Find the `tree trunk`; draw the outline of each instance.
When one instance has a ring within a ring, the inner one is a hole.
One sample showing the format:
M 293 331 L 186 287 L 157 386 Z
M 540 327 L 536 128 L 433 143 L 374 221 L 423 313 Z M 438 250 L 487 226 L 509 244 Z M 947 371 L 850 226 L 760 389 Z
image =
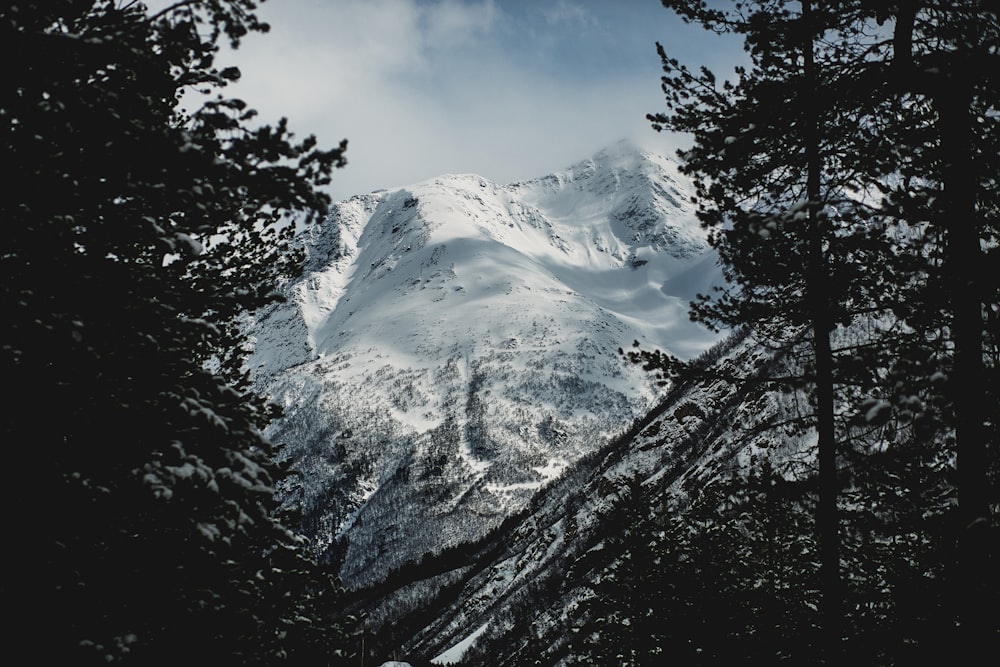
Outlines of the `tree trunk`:
M 804 76 L 804 137 L 807 166 L 807 191 L 810 231 L 808 258 L 807 292 L 811 307 L 810 312 L 815 370 L 816 415 L 818 440 L 819 492 L 816 519 L 816 529 L 820 552 L 820 578 L 822 637 L 822 648 L 825 664 L 834 665 L 840 663 L 842 624 L 842 596 L 839 560 L 840 543 L 837 508 L 838 493 L 836 438 L 834 420 L 834 383 L 830 333 L 833 327 L 830 311 L 831 298 L 829 284 L 829 272 L 823 246 L 823 216 L 821 200 L 821 159 L 819 149 L 818 116 L 816 105 L 816 87 L 811 1 L 802 0 L 802 15 L 805 42 L 803 50 Z
M 940 306 L 950 313 L 954 360 L 947 391 L 952 403 L 957 460 L 958 519 L 956 559 L 951 577 L 955 608 L 961 625 L 958 649 L 966 664 L 980 664 L 996 647 L 997 601 L 989 594 L 996 576 L 989 562 L 992 548 L 987 463 L 988 434 L 985 426 L 990 408 L 986 400 L 987 367 L 984 361 L 983 334 L 986 329 L 982 306 L 984 295 L 981 270 L 986 265 L 981 246 L 981 224 L 977 211 L 978 179 L 973 158 L 975 141 L 972 105 L 976 95 L 971 77 L 981 74 L 986 65 L 964 57 L 961 51 L 952 54 L 945 74 L 916 70 L 912 53 L 914 21 L 922 3 L 912 2 L 899 4 L 893 41 L 894 55 L 892 66 L 898 84 L 905 91 L 928 93 L 937 112 L 941 150 L 944 207 L 936 225 L 945 232 L 944 263 L 946 286 L 950 302 Z
M 983 263 L 976 203 L 976 182 L 973 160 L 972 105 L 973 89 L 956 74 L 954 85 L 946 86 L 936 99 L 942 145 L 944 198 L 945 206 L 941 223 L 946 232 L 945 261 L 952 313 L 952 336 L 954 344 L 954 364 L 949 383 L 955 422 L 959 511 L 959 527 L 955 583 L 963 646 L 970 658 L 977 657 L 989 631 L 986 620 L 991 615 L 987 612 L 997 601 L 988 599 L 989 514 L 985 423 L 989 409 L 985 399 L 987 375 L 983 357 L 982 335 L 984 330 L 978 269 Z

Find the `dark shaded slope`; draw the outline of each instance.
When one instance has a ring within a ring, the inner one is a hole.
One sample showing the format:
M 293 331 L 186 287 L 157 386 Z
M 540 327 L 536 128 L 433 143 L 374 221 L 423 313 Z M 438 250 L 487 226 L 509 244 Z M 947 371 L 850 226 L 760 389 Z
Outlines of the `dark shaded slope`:
M 680 384 L 662 402 L 623 434 L 580 461 L 532 498 L 528 506 L 481 540 L 431 555 L 396 570 L 380 587 L 355 593 L 356 608 L 370 610 L 374 652 L 382 651 L 380 658 L 402 649 L 404 655 L 431 659 L 486 625 L 467 657 L 471 664 L 510 664 L 522 649 L 558 648 L 567 635 L 580 590 L 618 555 L 602 547 L 627 527 L 620 510 L 632 486 L 641 488 L 644 503 L 663 504 L 668 493 L 692 493 L 708 480 L 736 468 L 738 455 L 761 445 L 791 447 L 792 442 L 777 442 L 754 426 L 783 408 L 758 394 L 753 383 L 734 384 L 718 379 Z M 705 355 L 721 361 L 722 370 L 737 376 L 763 372 L 774 363 L 765 353 L 753 349 L 746 339 L 734 336 Z

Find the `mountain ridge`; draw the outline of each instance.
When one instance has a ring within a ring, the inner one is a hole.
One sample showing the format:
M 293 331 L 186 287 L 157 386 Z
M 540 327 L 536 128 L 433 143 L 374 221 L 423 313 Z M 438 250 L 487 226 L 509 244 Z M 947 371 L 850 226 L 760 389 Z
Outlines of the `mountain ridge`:
M 445 665 L 456 655 L 466 664 L 530 664 L 543 653 L 555 665 L 577 638 L 573 632 L 588 620 L 585 606 L 592 587 L 627 555 L 608 544 L 631 525 L 619 515 L 630 492 L 641 492 L 643 506 L 663 512 L 713 481 L 743 470 L 755 456 L 785 462 L 809 450 L 809 438 L 758 428 L 774 416 L 795 414 L 795 398 L 761 394 L 750 382 L 738 386 L 717 377 L 709 381 L 686 381 L 672 388 L 656 406 L 624 432 L 570 466 L 564 475 L 533 497 L 530 504 L 488 536 L 437 559 L 399 570 L 391 585 L 361 592 L 352 604 L 367 610 L 376 633 L 372 644 L 421 660 Z M 754 339 L 738 333 L 720 342 L 699 359 L 748 376 L 766 374 L 784 362 L 759 347 Z
M 620 143 L 553 175 L 503 186 L 471 174 L 443 176 L 393 191 L 379 191 L 337 203 L 326 223 L 300 236 L 307 257 L 304 277 L 286 287 L 288 301 L 260 314 L 251 329 L 257 343 L 250 361 L 253 377 L 286 411 L 270 434 L 286 448 L 299 477 L 284 493 L 306 510 L 306 530 L 321 556 L 343 558 L 342 575 L 350 587 L 381 580 L 392 567 L 480 536 L 494 528 L 567 467 L 645 412 L 661 392 L 650 378 L 618 357 L 616 350 L 634 341 L 690 357 L 716 339 L 687 320 L 687 303 L 694 293 L 718 279 L 718 270 L 690 204 L 688 185 L 672 160 Z

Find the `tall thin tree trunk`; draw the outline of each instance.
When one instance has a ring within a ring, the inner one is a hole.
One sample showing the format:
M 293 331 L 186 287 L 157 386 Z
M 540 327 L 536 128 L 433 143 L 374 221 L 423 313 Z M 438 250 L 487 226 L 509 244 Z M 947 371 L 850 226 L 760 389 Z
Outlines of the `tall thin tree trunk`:
M 954 364 L 950 381 L 950 392 L 954 407 L 960 530 L 958 537 L 956 577 L 959 618 L 961 622 L 963 645 L 972 654 L 989 631 L 983 624 L 990 615 L 987 610 L 997 601 L 987 599 L 989 514 L 985 423 L 988 409 L 985 399 L 986 372 L 983 355 L 982 335 L 984 328 L 978 270 L 983 264 L 976 204 L 976 180 L 974 176 L 971 102 L 973 96 L 971 86 L 962 82 L 957 72 L 954 85 L 946 86 L 936 101 L 941 130 L 945 208 L 942 226 L 947 230 L 944 267 L 947 273 L 953 318 Z
M 821 203 L 821 160 L 819 145 L 816 74 L 812 9 L 810 0 L 802 0 L 802 16 L 804 39 L 803 57 L 804 69 L 804 137 L 807 166 L 807 192 L 810 230 L 809 265 L 807 283 L 814 352 L 817 433 L 818 437 L 819 493 L 816 518 L 816 528 L 820 552 L 820 578 L 822 637 L 822 649 L 825 663 L 831 665 L 840 663 L 843 606 L 839 560 L 840 543 L 837 507 L 838 493 L 836 438 L 834 420 L 834 381 L 830 334 L 833 327 L 830 312 L 831 301 L 828 268 L 823 245 L 823 215 Z
M 947 74 L 917 72 L 911 52 L 915 20 L 922 3 L 912 2 L 899 4 L 893 41 L 894 47 L 893 68 L 899 81 L 910 88 L 930 91 L 938 117 L 945 205 L 938 226 L 945 231 L 944 266 L 950 303 L 941 306 L 951 312 L 954 361 L 947 391 L 953 405 L 957 458 L 958 516 L 959 523 L 952 586 L 961 628 L 961 643 L 957 648 L 970 664 L 979 664 L 990 649 L 996 650 L 996 600 L 990 598 L 990 585 L 995 576 L 990 567 L 990 516 L 987 465 L 988 434 L 985 425 L 990 408 L 985 399 L 987 372 L 983 354 L 983 335 L 986 323 L 983 316 L 980 270 L 985 266 L 980 239 L 982 228 L 977 212 L 977 181 L 973 156 L 974 142 L 972 103 L 976 95 L 970 78 L 984 64 L 963 60 L 961 52 L 954 53 Z

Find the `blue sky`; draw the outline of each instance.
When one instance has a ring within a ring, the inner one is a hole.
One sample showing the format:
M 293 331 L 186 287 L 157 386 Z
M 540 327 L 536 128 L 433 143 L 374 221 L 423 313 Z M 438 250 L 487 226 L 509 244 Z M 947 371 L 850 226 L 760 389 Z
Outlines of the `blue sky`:
M 223 58 L 240 66 L 244 77 L 231 93 L 243 98 L 269 122 L 286 115 L 298 135 L 315 134 L 325 146 L 349 139 L 348 166 L 338 172 L 329 191 L 337 200 L 383 187 L 403 186 L 441 174 L 472 172 L 501 183 L 543 175 L 565 166 L 625 137 L 671 153 L 676 142 L 651 130 L 644 114 L 662 109 L 655 41 L 661 41 L 679 58 L 694 65 L 707 64 L 724 77 L 737 57 L 735 45 L 679 21 L 655 0 L 270 0 L 262 4 L 259 14 L 273 26 L 270 34 L 248 36 L 240 50 Z

